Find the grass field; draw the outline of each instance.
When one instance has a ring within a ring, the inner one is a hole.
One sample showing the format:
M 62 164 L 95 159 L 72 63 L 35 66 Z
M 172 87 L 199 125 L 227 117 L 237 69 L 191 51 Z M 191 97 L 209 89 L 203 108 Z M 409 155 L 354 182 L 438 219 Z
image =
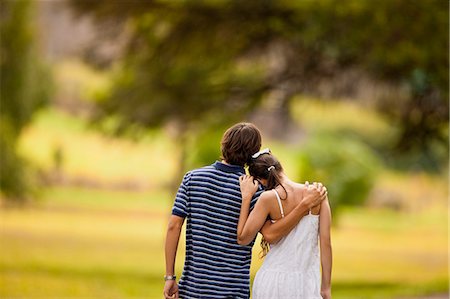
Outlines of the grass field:
M 89 127 L 87 121 L 81 118 L 77 118 L 55 109 L 50 108 L 42 111 L 36 115 L 33 125 L 28 127 L 20 138 L 20 152 L 39 168 L 47 171 L 54 168 L 53 156 L 56 149 L 60 149 L 62 153 L 61 169 L 67 178 L 74 180 L 79 179 L 109 186 L 128 183 L 132 186 L 147 188 L 161 185 L 167 183 L 175 169 L 175 160 L 171 155 L 175 150 L 169 139 L 164 134 L 158 133 L 150 133 L 144 138 L 138 141 L 129 139 L 108 137 Z
M 108 137 L 89 129 L 86 121 L 51 108 L 41 112 L 21 137 L 20 150 L 34 165 L 48 172 L 54 167 L 53 152 L 59 146 L 63 152 L 62 170 L 68 183 L 43 189 L 40 198 L 32 205 L 22 209 L 0 207 L 0 298 L 76 298 L 80 299 L 117 298 L 161 298 L 164 272 L 164 254 L 163 250 L 166 226 L 172 202 L 170 193 L 163 188 L 174 174 L 176 163 L 174 156 L 176 149 L 164 132 L 154 132 L 138 142 Z M 369 201 L 369 207 L 342 209 L 339 218 L 339 225 L 332 230 L 334 257 L 333 284 L 333 298 L 393 298 L 448 292 L 448 211 L 447 207 L 448 178 L 420 172 L 410 173 L 384 168 L 376 179 L 374 191 L 393 196 L 400 202 L 401 211 L 387 210 Z M 377 114 L 348 103 L 317 103 L 306 99 L 293 106 L 293 114 L 301 120 L 303 128 L 311 134 L 329 132 L 341 135 L 350 133 L 376 147 L 383 147 L 395 133 L 391 126 Z M 295 172 L 294 148 L 265 139 L 264 146 L 269 146 L 281 157 L 287 174 Z M 251 272 L 253 277 L 262 262 L 258 257 L 259 245 L 255 245 Z M 75 187 L 78 178 L 91 182 L 104 189 Z M 184 249 L 182 240 L 177 261 L 177 275 L 181 274 Z M 125 191 L 116 191 L 128 183 L 136 187 Z
M 165 192 L 149 192 L 145 193 L 100 191 L 71 188 L 55 188 L 45 191 L 43 203 L 24 209 L 0 209 L 1 228 L 0 271 L 0 298 L 161 298 L 164 265 L 163 246 L 165 229 L 170 208 L 169 194 Z M 353 209 L 343 211 L 339 228 L 333 230 L 334 267 L 333 276 L 333 288 L 334 298 L 393 298 L 397 296 L 448 292 L 447 243 L 447 210 L 437 208 L 413 214 L 398 213 L 386 210 Z M 255 245 L 252 272 L 253 276 L 262 262 L 257 256 L 259 248 Z M 178 275 L 182 268 L 183 246 L 177 260 Z

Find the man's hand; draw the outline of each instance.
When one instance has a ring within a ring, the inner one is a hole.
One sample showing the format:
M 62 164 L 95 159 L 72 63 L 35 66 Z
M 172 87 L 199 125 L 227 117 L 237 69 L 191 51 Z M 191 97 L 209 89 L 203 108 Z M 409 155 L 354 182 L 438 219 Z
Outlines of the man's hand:
M 174 280 L 168 280 L 165 282 L 164 291 L 164 295 L 165 299 L 178 299 L 179 297 L 178 286 L 176 281 Z
M 321 290 L 321 295 L 323 299 L 331 299 L 331 289 L 329 288 L 327 289 Z
M 302 203 L 306 204 L 309 208 L 310 209 L 320 204 L 323 200 L 327 198 L 327 190 L 325 186 L 324 186 L 320 183 L 313 183 L 313 185 L 311 185 L 307 182 L 304 184 L 306 185 L 306 189 L 304 192 L 303 196 Z
M 242 198 L 244 200 L 251 200 L 251 199 L 258 189 L 259 184 L 258 183 L 252 176 L 246 175 L 244 175 L 239 178 Z

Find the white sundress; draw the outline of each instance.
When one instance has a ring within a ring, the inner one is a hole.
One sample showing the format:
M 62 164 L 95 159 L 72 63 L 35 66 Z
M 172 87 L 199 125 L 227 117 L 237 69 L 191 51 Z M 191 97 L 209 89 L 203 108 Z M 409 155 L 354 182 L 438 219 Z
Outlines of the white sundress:
M 310 213 L 303 217 L 300 221 L 290 233 L 281 239 L 278 243 L 270 245 L 270 249 L 261 267 L 256 274 L 252 290 L 252 299 L 282 299 L 294 298 L 315 299 L 322 299 L 320 292 L 321 284 L 320 257 L 318 244 L 319 228 L 319 216 Z M 284 213 L 279 195 L 275 189 L 273 189 L 276 195 L 282 216 L 284 218 Z

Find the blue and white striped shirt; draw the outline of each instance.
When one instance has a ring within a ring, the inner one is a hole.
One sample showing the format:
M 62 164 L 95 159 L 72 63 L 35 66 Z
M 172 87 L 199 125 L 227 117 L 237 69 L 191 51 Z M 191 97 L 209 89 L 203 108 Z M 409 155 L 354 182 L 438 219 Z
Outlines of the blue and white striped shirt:
M 239 166 L 225 164 L 220 162 L 215 162 L 214 164 L 188 172 L 184 177 L 175 199 L 172 214 L 180 217 L 187 218 L 186 235 L 186 256 L 183 272 L 179 282 L 179 290 L 180 298 L 249 298 L 251 251 L 254 241 L 247 246 L 237 245 L 237 226 L 242 202 L 238 176 L 244 175 L 244 168 Z M 252 200 L 251 207 L 252 208 L 261 192 L 259 190 Z

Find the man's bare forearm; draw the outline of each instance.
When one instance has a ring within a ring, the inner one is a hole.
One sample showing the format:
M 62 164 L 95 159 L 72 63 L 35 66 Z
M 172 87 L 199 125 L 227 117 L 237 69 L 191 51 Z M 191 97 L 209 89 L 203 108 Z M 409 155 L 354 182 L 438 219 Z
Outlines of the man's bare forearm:
M 307 187 L 306 192 L 301 202 L 285 217 L 279 220 L 273 224 L 269 221 L 267 221 L 260 231 L 263 235 L 266 241 L 270 243 L 274 243 L 278 242 L 281 238 L 288 234 L 309 211 L 313 207 L 321 203 L 326 197 L 327 192 L 325 187 L 321 186 L 318 187 L 314 186 L 315 187 L 309 186 L 311 187 Z
M 184 219 L 176 216 L 171 216 L 168 227 L 167 232 L 165 246 L 166 273 L 166 275 L 174 275 L 174 272 L 177 249 Z
M 275 243 L 279 241 L 283 237 L 289 233 L 298 223 L 304 215 L 305 216 L 309 211 L 309 207 L 302 201 L 297 207 L 293 209 L 290 213 L 283 218 L 276 221 L 276 223 L 271 223 L 270 221 L 266 221 L 260 232 L 263 234 L 265 240 L 270 243 Z

